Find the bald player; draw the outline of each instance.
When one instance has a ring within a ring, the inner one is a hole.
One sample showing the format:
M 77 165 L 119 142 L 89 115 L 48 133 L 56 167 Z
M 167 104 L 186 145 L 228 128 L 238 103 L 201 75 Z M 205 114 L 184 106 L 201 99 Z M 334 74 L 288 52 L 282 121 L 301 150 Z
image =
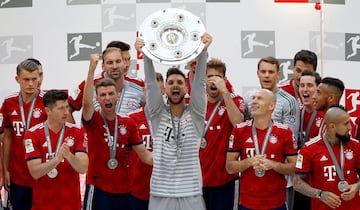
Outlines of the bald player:
M 272 113 L 276 105 L 276 97 L 274 93 L 267 89 L 261 89 L 256 91 L 250 104 L 250 109 L 253 119 L 247 121 L 239 124 L 235 127 L 229 141 L 229 147 L 227 155 L 226 166 L 228 173 L 232 174 L 241 172 L 240 181 L 240 199 L 239 210 L 254 209 L 269 209 L 286 210 L 286 186 L 287 182 L 283 175 L 293 175 L 294 171 L 297 152 L 296 140 L 290 127 L 272 119 Z
M 342 106 L 328 108 L 324 120 L 326 128 L 323 134 L 316 137 L 306 143 L 300 150 L 296 163 L 294 183 L 294 189 L 303 194 L 312 198 L 311 205 L 311 209 L 337 209 L 341 210 L 350 209 L 360 209 L 359 202 L 359 192 L 360 184 L 358 176 L 360 167 L 360 147 L 359 142 L 350 136 L 351 125 L 350 122 L 350 116 Z M 307 182 L 311 179 L 311 183 Z

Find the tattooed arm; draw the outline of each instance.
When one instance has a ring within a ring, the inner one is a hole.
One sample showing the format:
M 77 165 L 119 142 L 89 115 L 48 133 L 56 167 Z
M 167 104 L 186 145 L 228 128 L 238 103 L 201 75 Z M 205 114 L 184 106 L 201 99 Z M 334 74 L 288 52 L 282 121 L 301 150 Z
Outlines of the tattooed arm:
M 339 196 L 334 194 L 334 193 L 326 191 L 322 191 L 321 189 L 317 189 L 312 187 L 307 183 L 303 180 L 305 179 L 307 175 L 305 174 L 295 174 L 294 179 L 294 184 L 293 186 L 295 190 L 309 197 L 313 198 L 317 198 L 319 199 L 327 205 L 332 208 L 336 208 L 340 206 L 341 204 L 341 200 Z

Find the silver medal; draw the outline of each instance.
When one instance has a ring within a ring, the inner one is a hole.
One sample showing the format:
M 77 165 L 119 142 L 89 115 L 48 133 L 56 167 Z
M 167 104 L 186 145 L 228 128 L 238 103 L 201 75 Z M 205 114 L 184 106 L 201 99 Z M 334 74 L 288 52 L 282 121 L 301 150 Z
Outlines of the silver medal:
M 341 181 L 339 181 L 338 184 L 338 188 L 340 192 L 345 192 L 345 189 L 348 185 L 347 181 L 343 180 Z
M 118 161 L 116 159 L 112 158 L 108 160 L 107 164 L 109 169 L 113 169 L 117 168 L 118 164 Z
M 255 170 L 255 175 L 258 177 L 263 177 L 265 174 L 265 170 L 259 169 L 255 169 L 254 172 Z
M 201 141 L 200 146 L 201 148 L 205 148 L 207 146 L 207 142 L 205 138 L 202 138 Z
M 56 168 L 55 168 L 51 170 L 47 173 L 47 174 L 49 178 L 55 178 L 58 174 L 58 172 Z

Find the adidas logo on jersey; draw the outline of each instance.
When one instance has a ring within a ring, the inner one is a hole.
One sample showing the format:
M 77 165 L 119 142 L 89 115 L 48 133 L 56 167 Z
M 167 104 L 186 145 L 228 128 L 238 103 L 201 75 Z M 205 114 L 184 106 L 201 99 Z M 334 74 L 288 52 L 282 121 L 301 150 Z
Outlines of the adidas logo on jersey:
M 249 137 L 246 141 L 246 143 L 253 143 L 253 140 Z
M 47 147 L 47 143 L 46 140 L 42 146 L 43 147 Z
M 144 124 L 143 124 L 138 128 L 141 129 L 147 129 L 147 126 Z
M 11 114 L 13 116 L 19 115 L 18 114 L 15 109 Z
M 328 159 L 324 154 L 320 160 L 321 161 L 327 161 Z

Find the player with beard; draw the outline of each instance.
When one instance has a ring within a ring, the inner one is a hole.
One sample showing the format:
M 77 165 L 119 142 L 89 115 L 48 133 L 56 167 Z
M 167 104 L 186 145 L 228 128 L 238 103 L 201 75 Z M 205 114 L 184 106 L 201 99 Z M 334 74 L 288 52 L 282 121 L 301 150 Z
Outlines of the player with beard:
M 186 80 L 183 72 L 177 68 L 169 68 L 166 75 L 166 80 L 165 91 L 168 97 L 169 104 L 165 103 L 159 87 L 156 81 L 155 70 L 151 59 L 144 55 L 145 82 L 147 90 L 147 105 L 149 109 L 152 128 L 154 163 L 150 186 L 150 191 L 149 210 L 167 210 L 175 208 L 181 210 L 204 210 L 205 206 L 202 195 L 202 177 L 199 156 L 199 150 L 205 118 L 206 104 L 205 82 L 206 60 L 206 54 L 208 47 L 212 41 L 212 37 L 206 33 L 201 37 L 204 44 L 204 50 L 200 53 L 195 76 L 191 93 L 192 99 L 188 105 L 185 104 L 184 97 L 187 92 Z M 140 53 L 144 44 L 144 40 L 138 38 L 134 46 Z
M 207 62 L 206 79 L 206 88 L 208 103 L 207 102 L 206 123 L 203 130 L 204 139 L 202 139 L 200 153 L 200 160 L 203 177 L 203 188 L 204 198 L 207 210 L 232 210 L 234 206 L 234 201 L 235 181 L 239 176 L 235 174 L 228 174 L 225 167 L 226 161 L 226 155 L 228 147 L 228 140 L 231 134 L 233 127 L 244 120 L 245 103 L 242 97 L 229 92 L 226 86 L 227 77 L 225 76 L 226 70 L 225 63 L 218 59 L 214 58 Z
M 303 106 L 300 110 L 300 124 L 298 142 L 298 150 L 302 147 L 305 142 L 309 141 L 309 139 L 314 137 L 318 135 L 320 126 L 324 116 L 324 112 L 315 110 L 314 97 L 313 97 L 316 93 L 317 87 L 321 81 L 321 78 L 319 74 L 313 71 L 309 70 L 304 70 L 301 75 L 300 79 L 299 88 L 299 92 L 300 96 Z M 308 197 L 296 191 L 294 193 L 294 210 L 311 210 L 311 199 Z
M 135 121 L 127 116 L 123 116 L 116 113 L 116 105 L 119 99 L 116 89 L 117 86 L 113 80 L 106 78 L 97 82 L 95 87 L 96 99 L 101 108 L 96 110 L 93 103 L 94 85 L 94 74 L 96 67 L 101 55 L 93 53 L 90 57 L 90 64 L 87 78 L 84 89 L 84 98 L 82 116 L 83 125 L 88 134 L 88 145 L 89 165 L 86 182 L 87 182 L 85 195 L 83 209 L 100 210 L 105 209 L 110 210 L 121 209 L 131 209 L 130 198 L 130 188 L 128 158 L 128 154 L 130 147 L 136 151 L 142 161 L 150 165 L 152 164 L 152 154 L 145 147 L 139 135 Z M 113 71 L 113 76 L 124 78 L 121 71 Z M 113 63 L 114 66 L 118 65 Z
M 152 170 L 152 166 L 145 164 L 138 156 L 134 150 L 131 150 L 129 156 L 130 172 L 130 176 L 131 202 L 132 210 L 148 210 L 149 198 L 150 186 L 150 182 Z M 150 130 L 151 124 L 148 119 L 149 119 L 149 114 L 148 110 L 145 106 L 129 114 L 129 117 L 135 120 L 142 140 L 147 150 L 152 151 L 153 143 Z M 162 74 L 156 71 L 156 79 L 159 86 L 162 94 L 166 93 L 165 92 L 164 81 Z M 146 96 L 146 87 L 144 90 Z
M 317 88 L 316 94 L 314 96 L 315 109 L 318 111 L 322 111 L 325 113 L 331 107 L 335 105 L 339 105 L 340 101 L 340 100 L 345 89 L 344 83 L 339 79 L 337 78 L 330 77 L 326 77 L 321 80 L 321 81 Z M 325 130 L 324 121 L 322 121 L 320 127 L 319 132 L 320 136 L 324 131 Z
M 116 84 L 116 90 L 119 96 L 119 100 L 116 105 L 116 112 L 122 115 L 128 115 L 128 113 L 136 110 L 143 106 L 145 102 L 145 98 L 143 92 L 143 88 L 136 84 L 127 80 L 122 72 L 126 69 L 127 66 L 124 61 L 122 56 L 122 52 L 119 48 L 113 47 L 109 47 L 104 50 L 102 54 L 102 61 L 103 59 L 102 68 L 103 72 L 99 75 L 94 76 L 94 86 L 100 80 L 105 78 L 109 78 L 114 80 Z M 70 110 L 71 112 L 81 110 L 83 103 L 82 105 L 84 91 L 85 81 L 84 81 L 79 84 L 77 89 L 70 95 L 69 100 Z M 99 109 L 100 107 L 95 98 L 93 100 L 95 109 Z M 68 122 L 73 122 L 74 120 L 70 114 L 69 117 Z
M 129 74 L 129 72 L 131 64 L 130 45 L 122 41 L 118 41 L 114 40 L 114 41 L 109 42 L 106 47 L 106 48 L 113 47 L 119 48 L 121 50 L 123 59 L 125 66 L 124 72 L 125 80 L 126 80 L 137 85 L 141 88 L 144 88 L 144 84 L 145 85 L 143 80 L 139 78 L 130 77 Z
M 292 79 L 283 82 L 279 84 L 279 87 L 287 92 L 293 96 L 299 103 L 299 106 L 302 102 L 302 98 L 300 96 L 299 91 L 300 79 L 301 75 L 304 70 L 309 70 L 313 72 L 316 72 L 317 64 L 317 56 L 314 52 L 307 50 L 300 50 L 300 51 L 296 53 L 294 57 L 293 62 L 294 65 L 292 70 L 294 75 Z
M 358 141 L 350 137 L 351 124 L 350 123 L 350 116 L 342 106 L 329 108 L 325 114 L 325 122 L 326 128 L 323 134 L 312 139 L 301 148 L 296 163 L 294 185 L 294 189 L 307 196 L 311 197 L 311 209 L 317 210 L 340 209 L 338 210 L 356 209 L 360 209 L 359 203 L 360 201 L 359 192 L 360 184 L 358 176 L 360 169 L 360 145 Z

